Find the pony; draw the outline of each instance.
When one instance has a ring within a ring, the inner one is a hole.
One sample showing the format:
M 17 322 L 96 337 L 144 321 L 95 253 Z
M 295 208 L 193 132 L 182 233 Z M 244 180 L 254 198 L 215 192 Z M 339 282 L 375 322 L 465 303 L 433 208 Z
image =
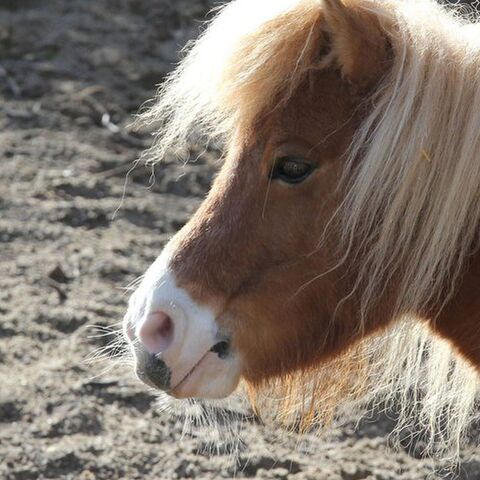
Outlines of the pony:
M 225 152 L 220 170 L 207 197 L 189 222 L 171 239 L 132 294 L 124 321 L 124 333 L 134 358 L 138 378 L 175 398 L 225 398 L 243 384 L 255 409 L 303 430 L 313 425 L 325 426 L 374 401 L 397 405 L 400 425 L 414 424 L 427 435 L 426 450 L 441 457 L 456 456 L 477 415 L 480 386 L 480 132 L 480 26 L 463 21 L 458 14 L 430 0 L 234 0 L 221 8 L 161 87 L 157 97 L 140 116 L 139 121 L 156 129 L 156 139 L 146 158 L 153 163 L 173 151 L 182 156 L 191 141 L 220 144 Z

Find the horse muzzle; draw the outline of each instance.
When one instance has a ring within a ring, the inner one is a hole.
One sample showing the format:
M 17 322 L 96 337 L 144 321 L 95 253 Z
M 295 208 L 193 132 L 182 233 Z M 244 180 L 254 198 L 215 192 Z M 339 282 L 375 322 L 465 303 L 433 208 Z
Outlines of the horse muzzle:
M 124 333 L 130 345 L 135 361 L 135 367 L 138 378 L 149 386 L 162 390 L 177 398 L 197 397 L 208 398 L 222 398 L 228 396 L 237 386 L 240 376 L 240 362 L 238 354 L 232 349 L 228 333 L 220 329 L 213 309 L 199 304 L 192 299 L 186 290 L 177 286 L 174 274 L 168 267 L 168 254 L 166 249 L 149 269 L 141 283 L 130 299 L 128 310 L 124 320 Z

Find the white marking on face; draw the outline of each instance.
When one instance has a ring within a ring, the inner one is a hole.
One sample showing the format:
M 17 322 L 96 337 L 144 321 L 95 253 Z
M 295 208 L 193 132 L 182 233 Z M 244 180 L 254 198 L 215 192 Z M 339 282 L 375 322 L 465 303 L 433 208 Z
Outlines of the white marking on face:
M 231 393 L 238 383 L 240 368 L 238 356 L 233 353 L 222 359 L 214 352 L 210 351 L 213 346 L 222 340 L 218 325 L 215 319 L 215 313 L 210 307 L 201 305 L 194 301 L 187 291 L 177 285 L 174 274 L 169 265 L 170 254 L 168 245 L 147 271 L 141 283 L 130 299 L 128 311 L 125 317 L 125 330 L 127 338 L 132 342 L 138 342 L 142 347 L 157 355 L 171 371 L 170 385 L 172 394 L 179 397 L 196 396 L 212 398 L 222 397 Z M 156 334 L 165 336 L 165 340 L 161 342 L 147 336 Z M 158 352 L 154 349 L 153 345 L 158 345 Z

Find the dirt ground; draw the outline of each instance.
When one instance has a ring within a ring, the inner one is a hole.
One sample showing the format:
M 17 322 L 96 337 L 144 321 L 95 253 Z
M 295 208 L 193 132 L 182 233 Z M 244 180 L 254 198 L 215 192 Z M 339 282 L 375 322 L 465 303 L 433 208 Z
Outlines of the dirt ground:
M 128 126 L 139 106 L 153 95 L 155 87 L 176 60 L 178 48 L 197 33 L 199 23 L 213 3 L 206 0 L 0 0 L 0 12 L 0 328 L 0 479 L 19 480 L 51 478 L 74 479 L 207 479 L 228 478 L 350 480 L 421 480 L 437 476 L 415 448 L 394 453 L 387 448 L 387 436 L 394 423 L 385 415 L 336 429 L 324 439 L 312 434 L 300 438 L 259 424 L 245 416 L 232 421 L 243 426 L 240 444 L 220 443 L 214 447 L 204 428 L 183 434 L 183 414 L 159 414 L 154 395 L 138 382 L 128 368 L 111 363 L 89 364 L 84 360 L 96 349 L 112 343 L 112 335 L 96 336 L 91 326 L 116 327 L 124 314 L 127 298 L 124 287 L 141 274 L 158 254 L 166 240 L 185 223 L 209 187 L 217 163 L 214 151 L 187 165 L 168 160 L 156 169 L 154 183 L 150 170 L 138 166 L 124 182 L 132 163 L 150 143 L 150 135 L 130 133 Z M 472 458 L 464 454 L 458 479 L 480 479 L 480 452 Z M 98 376 L 106 366 L 114 367 Z

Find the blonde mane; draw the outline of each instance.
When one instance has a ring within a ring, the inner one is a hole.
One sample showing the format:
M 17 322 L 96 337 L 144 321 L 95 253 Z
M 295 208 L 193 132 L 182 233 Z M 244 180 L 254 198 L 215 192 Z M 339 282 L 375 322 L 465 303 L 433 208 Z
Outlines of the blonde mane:
M 362 267 L 358 284 L 366 285 L 362 303 L 364 313 L 396 272 L 402 271 L 401 293 L 396 309 L 399 320 L 384 334 L 366 339 L 343 356 L 315 370 L 273 382 L 267 396 L 280 395 L 279 407 L 286 421 L 321 422 L 340 417 L 354 405 L 366 405 L 374 399 L 399 405 L 400 428 L 415 420 L 429 435 L 428 450 L 456 456 L 471 423 L 476 418 L 480 387 L 479 374 L 455 352 L 449 343 L 434 336 L 421 321 L 409 317 L 409 312 L 424 312 L 432 305 L 444 304 L 450 297 L 465 263 L 479 243 L 480 201 L 480 26 L 467 25 L 431 0 L 356 0 L 357 4 L 373 13 L 387 30 L 394 54 L 393 68 L 370 100 L 372 109 L 358 131 L 347 154 L 345 176 L 348 191 L 339 211 L 345 249 L 350 249 L 354 238 L 362 240 Z M 317 26 L 322 19 L 322 0 L 237 0 L 222 9 L 161 88 L 156 103 L 140 116 L 142 122 L 157 125 L 158 136 L 149 158 L 155 160 L 173 148 L 185 147 L 193 134 L 227 144 L 238 128 L 249 129 L 258 117 L 288 99 L 310 69 L 322 68 L 333 59 L 331 53 L 319 64 L 317 51 L 322 39 Z M 256 393 L 255 402 L 262 404 L 262 394 Z

